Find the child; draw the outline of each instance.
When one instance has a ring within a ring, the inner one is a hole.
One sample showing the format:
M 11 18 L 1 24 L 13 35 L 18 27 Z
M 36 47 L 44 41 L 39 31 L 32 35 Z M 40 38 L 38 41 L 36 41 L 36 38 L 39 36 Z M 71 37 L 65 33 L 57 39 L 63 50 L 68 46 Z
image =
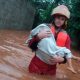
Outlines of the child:
M 41 24 L 41 25 L 31 31 L 31 36 L 30 34 L 28 42 L 34 35 L 39 34 L 37 33 L 41 30 L 46 30 L 51 32 L 50 36 L 46 38 L 41 39 L 38 44 L 38 46 L 37 44 L 38 50 L 36 52 L 37 57 L 44 62 L 51 65 L 55 64 L 57 63 L 53 63 L 49 60 L 52 58 L 59 57 L 57 56 L 66 57 L 68 65 L 68 69 L 72 71 L 73 73 L 77 73 L 76 72 L 73 67 L 71 62 L 71 58 L 79 60 L 79 58 L 75 56 L 72 55 L 70 50 L 65 47 L 60 47 L 56 45 L 56 42 L 54 36 L 51 31 L 49 27 L 47 26 L 44 25 L 46 24 Z

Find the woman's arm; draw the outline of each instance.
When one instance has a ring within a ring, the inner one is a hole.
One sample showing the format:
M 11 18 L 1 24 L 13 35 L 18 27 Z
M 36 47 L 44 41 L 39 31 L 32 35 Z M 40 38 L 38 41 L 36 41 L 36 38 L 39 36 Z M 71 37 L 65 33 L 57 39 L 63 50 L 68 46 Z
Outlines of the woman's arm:
M 57 56 L 52 58 L 51 57 L 50 62 L 54 63 L 58 63 L 63 64 L 61 63 L 66 63 L 67 59 L 63 57 Z

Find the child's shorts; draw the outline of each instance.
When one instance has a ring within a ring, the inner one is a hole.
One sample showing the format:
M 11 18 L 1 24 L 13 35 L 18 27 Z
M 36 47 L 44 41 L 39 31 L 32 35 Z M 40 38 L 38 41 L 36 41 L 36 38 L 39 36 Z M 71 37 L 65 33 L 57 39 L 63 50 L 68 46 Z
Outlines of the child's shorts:
M 35 73 L 45 75 L 55 75 L 56 73 L 56 63 L 55 65 L 51 65 L 47 64 L 42 61 L 36 56 L 35 55 L 31 61 L 30 65 L 29 66 L 29 72 L 31 73 Z

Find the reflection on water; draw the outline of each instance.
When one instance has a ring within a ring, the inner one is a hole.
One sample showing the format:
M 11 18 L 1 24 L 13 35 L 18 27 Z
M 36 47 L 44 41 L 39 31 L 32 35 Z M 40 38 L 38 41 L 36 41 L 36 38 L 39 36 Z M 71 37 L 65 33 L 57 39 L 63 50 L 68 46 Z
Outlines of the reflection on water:
M 44 75 L 43 76 L 35 74 L 30 74 L 28 71 L 28 66 L 32 57 L 34 56 L 34 52 L 33 54 L 27 46 L 26 48 L 25 41 L 26 40 L 28 33 L 29 35 L 29 33 L 25 31 L 21 31 L 7 30 L 0 30 L 0 80 L 51 80 L 52 76 L 48 76 Z M 57 72 L 57 77 L 61 78 L 61 79 L 58 80 L 65 80 L 69 77 L 65 76 L 67 75 L 63 70 L 58 69 Z M 60 68 L 65 69 L 65 67 L 63 66 Z M 64 77 L 66 78 L 64 79 L 63 79 Z

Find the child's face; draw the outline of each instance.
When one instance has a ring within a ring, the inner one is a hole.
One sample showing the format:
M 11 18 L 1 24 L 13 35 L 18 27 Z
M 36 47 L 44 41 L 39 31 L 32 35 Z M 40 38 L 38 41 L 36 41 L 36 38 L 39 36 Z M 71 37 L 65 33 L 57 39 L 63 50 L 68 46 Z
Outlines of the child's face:
M 56 16 L 54 22 L 57 27 L 61 28 L 61 27 L 64 23 L 66 19 L 64 16 Z

